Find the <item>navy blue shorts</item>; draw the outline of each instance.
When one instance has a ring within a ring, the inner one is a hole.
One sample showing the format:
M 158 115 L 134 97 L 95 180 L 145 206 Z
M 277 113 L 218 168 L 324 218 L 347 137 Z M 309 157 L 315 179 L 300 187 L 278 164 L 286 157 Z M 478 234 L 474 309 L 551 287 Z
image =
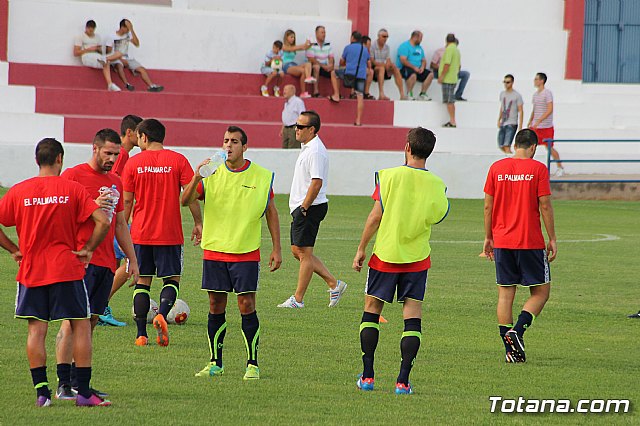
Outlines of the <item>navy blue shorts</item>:
M 134 248 L 139 266 L 140 276 L 156 276 L 159 278 L 167 278 L 175 276 L 181 276 L 183 267 L 183 245 L 142 245 L 134 244 Z
M 208 260 L 203 260 L 202 289 L 207 291 L 233 293 L 239 294 L 255 292 L 258 290 L 259 282 L 260 263 L 256 261 L 240 262 L 227 262 Z
M 427 68 L 425 68 L 422 73 L 418 74 L 417 72 L 412 69 L 407 67 L 403 67 L 400 71 L 403 78 L 403 79 L 407 80 L 411 75 L 416 74 L 417 78 L 417 81 L 422 82 L 424 82 L 432 71 Z
M 114 275 L 110 269 L 105 267 L 89 264 L 86 270 L 84 280 L 89 299 L 90 307 L 90 312 L 94 315 L 102 315 L 109 301 L 109 296 L 112 288 Z
M 17 288 L 15 317 L 23 319 L 35 319 L 43 321 L 56 321 L 70 319 L 85 319 L 90 317 L 89 301 L 87 291 L 84 282 L 80 280 L 28 288 L 18 282 Z
M 516 285 L 531 286 L 546 284 L 551 281 L 550 275 L 550 271 L 546 253 L 544 249 L 506 249 L 494 248 L 494 257 L 496 268 L 496 284 L 503 286 L 512 286 Z
M 319 230 L 320 224 L 325 217 L 328 211 L 328 203 L 324 203 L 322 204 L 310 206 L 307 211 L 306 216 L 302 214 L 299 206 L 291 213 L 292 219 L 290 233 L 291 245 L 299 247 L 313 247 Z
M 365 290 L 365 294 L 371 296 L 389 303 L 393 303 L 394 294 L 397 294 L 397 302 L 403 302 L 407 298 L 419 301 L 423 301 L 426 290 L 428 269 L 418 272 L 396 273 L 391 273 L 378 271 L 372 268 L 368 268 L 367 279 Z
M 117 242 L 117 240 L 114 236 L 114 240 L 113 242 L 114 246 L 115 256 L 117 260 L 121 260 L 125 258 L 126 256 L 124 252 L 122 250 Z

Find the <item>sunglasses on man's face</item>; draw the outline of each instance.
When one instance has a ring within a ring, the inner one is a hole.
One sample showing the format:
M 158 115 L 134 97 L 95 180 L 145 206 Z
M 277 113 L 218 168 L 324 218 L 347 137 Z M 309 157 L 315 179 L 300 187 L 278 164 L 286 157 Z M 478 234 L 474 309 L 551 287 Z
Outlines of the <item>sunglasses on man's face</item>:
M 312 127 L 312 125 L 304 125 L 296 123 L 295 126 L 297 130 L 301 130 Z

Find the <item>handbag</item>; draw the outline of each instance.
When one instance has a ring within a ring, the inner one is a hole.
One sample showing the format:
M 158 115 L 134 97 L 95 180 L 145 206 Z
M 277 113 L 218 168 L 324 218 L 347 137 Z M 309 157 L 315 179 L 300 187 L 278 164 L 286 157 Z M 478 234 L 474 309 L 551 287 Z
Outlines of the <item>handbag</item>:
M 364 47 L 365 46 L 361 44 L 361 50 L 358 58 L 358 62 L 355 74 L 346 74 L 345 72 L 343 79 L 343 86 L 346 88 L 355 88 L 356 79 L 359 69 L 361 59 Z

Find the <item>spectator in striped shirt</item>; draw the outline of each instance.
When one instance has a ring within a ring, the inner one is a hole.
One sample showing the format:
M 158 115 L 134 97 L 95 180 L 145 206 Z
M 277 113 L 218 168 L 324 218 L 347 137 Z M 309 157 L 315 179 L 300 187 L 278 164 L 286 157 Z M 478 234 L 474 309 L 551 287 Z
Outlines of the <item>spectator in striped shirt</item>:
M 330 78 L 333 92 L 329 99 L 334 102 L 339 102 L 339 89 L 337 76 L 335 70 L 335 60 L 330 43 L 326 41 L 326 30 L 324 26 L 317 26 L 315 30 L 316 42 L 312 43 L 306 54 L 308 61 L 312 64 L 313 76 L 316 80 L 314 83 L 314 88 L 313 97 L 319 97 L 318 83 L 317 79 L 321 76 L 326 78 Z
M 375 43 L 372 44 L 370 51 L 373 67 L 374 65 L 374 80 L 378 81 L 379 89 L 379 100 L 388 100 L 389 98 L 385 95 L 384 88 L 384 81 L 389 79 L 393 76 L 400 95 L 400 100 L 406 100 L 403 84 L 402 77 L 398 68 L 391 59 L 390 54 L 390 49 L 387 43 L 389 35 L 388 31 L 383 28 L 378 31 L 378 37 Z
M 528 125 L 530 129 L 534 130 L 538 138 L 538 144 L 546 146 L 551 152 L 551 156 L 556 161 L 557 167 L 556 176 L 560 177 L 564 175 L 564 169 L 560 160 L 559 153 L 554 149 L 552 141 L 547 142 L 548 139 L 554 139 L 553 110 L 553 96 L 551 91 L 545 88 L 547 77 L 545 73 L 537 73 L 534 79 L 534 85 L 537 89 L 533 96 L 533 108 Z

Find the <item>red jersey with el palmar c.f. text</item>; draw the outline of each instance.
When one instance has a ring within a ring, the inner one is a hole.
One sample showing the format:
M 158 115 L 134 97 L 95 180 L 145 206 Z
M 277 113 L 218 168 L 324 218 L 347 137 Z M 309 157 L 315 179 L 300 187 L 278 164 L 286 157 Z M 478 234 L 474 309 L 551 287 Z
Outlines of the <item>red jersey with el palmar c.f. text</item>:
M 144 245 L 180 245 L 184 243 L 184 238 L 182 228 L 180 198 L 181 189 L 190 182 L 194 174 L 193 169 L 184 155 L 168 149 L 160 150 L 145 150 L 131 157 L 125 166 L 122 178 L 124 191 L 133 193 L 135 202 L 131 227 L 131 235 L 133 243 Z
M 123 191 L 121 180 L 117 175 L 110 173 L 101 173 L 95 170 L 88 164 L 85 163 L 67 169 L 62 173 L 62 177 L 79 183 L 86 188 L 90 196 L 94 199 L 98 198 L 101 190 L 111 188 L 114 184 L 120 195 L 119 199 L 116 205 L 115 210 L 108 233 L 102 243 L 97 247 L 92 256 L 90 263 L 93 265 L 110 268 L 113 273 L 115 273 L 117 266 L 113 241 L 114 240 L 116 223 L 116 214 L 123 211 L 122 195 Z M 95 227 L 94 221 L 91 218 L 82 224 L 79 230 L 78 237 L 78 249 L 82 248 L 90 238 Z
M 538 161 L 533 159 L 505 158 L 494 163 L 489 170 L 483 192 L 493 197 L 492 228 L 494 247 L 512 249 L 545 249 L 545 243 L 540 222 L 539 197 L 546 196 L 551 194 L 548 170 L 545 165 Z
M 85 271 L 84 265 L 72 251 L 76 251 L 79 228 L 99 207 L 82 185 L 57 176 L 42 176 L 28 179 L 13 186 L 0 201 L 0 223 L 4 226 L 16 226 L 20 251 L 23 256 L 16 279 L 20 283 L 27 287 L 34 287 L 84 279 Z

